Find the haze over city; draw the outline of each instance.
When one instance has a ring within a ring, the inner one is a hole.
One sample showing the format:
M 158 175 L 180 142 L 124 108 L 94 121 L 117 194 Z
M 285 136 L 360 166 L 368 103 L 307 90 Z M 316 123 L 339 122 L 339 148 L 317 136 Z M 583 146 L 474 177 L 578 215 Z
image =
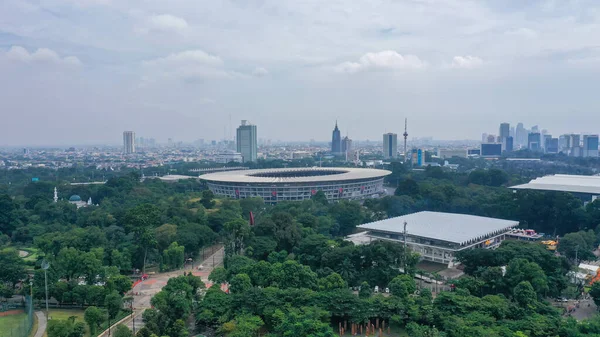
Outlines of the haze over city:
M 590 1 L 370 1 L 366 2 L 276 1 L 225 1 L 220 3 L 189 1 L 49 0 L 43 1 L 5 0 L 0 3 L 0 95 L 3 129 L 0 145 L 20 145 L 121 144 L 123 129 L 164 140 L 168 138 L 185 141 L 231 138 L 241 119 L 257 124 L 261 138 L 288 140 L 329 140 L 336 118 L 344 135 L 354 139 L 380 140 L 383 132 L 403 133 L 404 118 L 408 118 L 410 138 L 429 136 L 439 139 L 481 139 L 481 132 L 495 132 L 500 122 L 523 122 L 526 126 L 539 125 L 557 135 L 570 132 L 598 132 L 600 117 L 596 91 L 600 67 L 598 2 Z

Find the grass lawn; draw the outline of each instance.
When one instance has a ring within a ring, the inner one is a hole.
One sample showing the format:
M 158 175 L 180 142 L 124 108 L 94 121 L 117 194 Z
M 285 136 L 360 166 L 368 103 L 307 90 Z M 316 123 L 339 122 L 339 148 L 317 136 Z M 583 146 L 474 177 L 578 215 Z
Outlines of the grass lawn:
M 19 328 L 23 329 L 23 323 L 26 319 L 27 315 L 24 313 L 22 314 L 12 315 L 0 317 L 0 337 L 10 337 L 12 336 L 17 337 L 21 337 L 23 332 L 19 332 Z

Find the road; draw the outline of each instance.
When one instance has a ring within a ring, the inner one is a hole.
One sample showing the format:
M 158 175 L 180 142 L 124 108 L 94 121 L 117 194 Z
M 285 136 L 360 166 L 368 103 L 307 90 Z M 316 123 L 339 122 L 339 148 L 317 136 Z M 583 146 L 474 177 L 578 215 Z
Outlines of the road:
M 192 269 L 192 265 L 186 264 L 185 269 L 164 273 L 159 273 L 154 275 L 150 275 L 150 278 L 135 286 L 132 290 L 133 294 L 139 294 L 134 296 L 133 306 L 134 310 L 133 318 L 124 323 L 131 329 L 136 331 L 143 327 L 142 315 L 143 311 L 151 307 L 150 301 L 152 297 L 162 289 L 167 283 L 170 278 L 179 276 L 186 272 L 192 272 L 195 276 L 199 276 L 206 284 L 208 281 L 208 277 L 214 268 L 222 264 L 224 256 L 224 249 L 221 248 L 204 260 L 201 265 L 203 266 L 202 271 L 195 268 Z M 198 266 L 196 263 L 194 267 Z

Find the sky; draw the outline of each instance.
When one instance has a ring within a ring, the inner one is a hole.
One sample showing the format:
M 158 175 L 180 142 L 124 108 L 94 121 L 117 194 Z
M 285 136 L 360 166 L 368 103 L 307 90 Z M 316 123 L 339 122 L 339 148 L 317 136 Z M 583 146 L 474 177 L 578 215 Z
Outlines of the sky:
M 430 136 L 436 139 L 480 139 L 482 133 L 497 134 L 500 122 L 523 122 L 527 128 L 536 124 L 556 135 L 569 132 L 600 133 L 600 1 L 594 0 L 302 0 L 168 0 L 1 0 L 0 11 L 0 145 L 120 144 L 123 130 L 134 130 L 138 136 L 183 141 L 232 138 L 241 119 L 257 124 L 258 138 L 289 141 L 330 139 L 336 118 L 342 133 L 353 139 L 380 140 L 384 132 L 403 133 L 404 119 L 408 118 L 409 138 Z

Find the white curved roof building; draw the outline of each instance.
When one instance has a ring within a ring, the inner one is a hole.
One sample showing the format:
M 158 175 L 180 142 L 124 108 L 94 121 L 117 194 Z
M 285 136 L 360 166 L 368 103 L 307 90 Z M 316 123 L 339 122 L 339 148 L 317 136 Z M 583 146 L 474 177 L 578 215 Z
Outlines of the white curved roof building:
M 329 200 L 350 199 L 359 199 L 378 196 L 384 193 L 383 178 L 392 173 L 386 170 L 357 168 L 286 168 L 284 169 L 266 169 L 231 171 L 214 173 L 202 175 L 200 179 L 206 181 L 210 190 L 217 195 L 235 198 L 261 197 L 268 203 L 275 203 L 279 201 L 296 201 L 309 199 L 319 191 L 323 191 Z

